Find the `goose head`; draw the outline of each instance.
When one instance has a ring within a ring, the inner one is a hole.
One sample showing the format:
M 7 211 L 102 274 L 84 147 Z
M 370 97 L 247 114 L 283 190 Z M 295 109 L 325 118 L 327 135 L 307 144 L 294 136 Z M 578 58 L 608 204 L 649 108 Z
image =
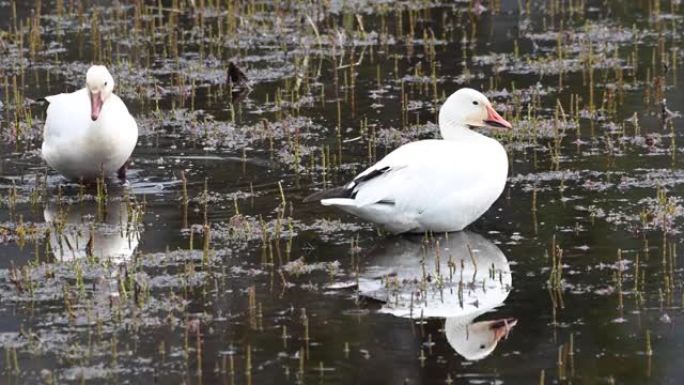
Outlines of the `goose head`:
M 484 358 L 492 353 L 501 339 L 507 337 L 509 333 L 517 323 L 517 319 L 511 318 L 475 322 L 465 325 L 462 324 L 463 320 L 457 318 L 447 318 L 445 325 L 446 338 L 448 342 L 456 352 L 468 360 L 479 360 Z
M 105 66 L 99 65 L 93 65 L 88 69 L 86 77 L 86 87 L 88 91 L 91 103 L 91 119 L 94 121 L 98 120 L 102 107 L 113 92 L 114 86 L 114 79 Z
M 455 138 L 465 130 L 472 128 L 488 126 L 490 127 L 513 128 L 511 124 L 495 111 L 487 97 L 478 91 L 470 88 L 463 88 L 450 95 L 442 106 L 439 113 L 439 125 L 441 134 L 444 139 Z

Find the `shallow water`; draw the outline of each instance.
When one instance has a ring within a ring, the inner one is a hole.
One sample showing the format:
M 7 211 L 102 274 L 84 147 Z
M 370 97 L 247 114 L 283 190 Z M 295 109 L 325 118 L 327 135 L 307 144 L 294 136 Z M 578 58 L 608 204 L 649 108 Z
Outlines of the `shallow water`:
M 0 1 L 0 305 L 1 383 L 223 384 L 280 383 L 398 384 L 564 383 L 675 384 L 684 373 L 679 361 L 684 345 L 681 234 L 684 212 L 680 109 L 682 12 L 677 2 L 560 1 L 495 1 L 481 14 L 473 3 L 333 1 L 324 6 L 300 2 L 248 2 L 241 4 L 196 0 L 198 9 L 183 1 L 85 7 L 66 1 L 22 2 Z M 465 85 L 484 90 L 515 127 L 511 133 L 494 132 L 510 153 L 509 183 L 501 199 L 465 233 L 425 238 L 392 237 L 350 216 L 301 201 L 310 192 L 343 182 L 405 141 L 436 136 L 435 109 L 446 95 Z M 117 90 L 137 118 L 141 132 L 127 187 L 109 180 L 106 194 L 65 182 L 43 164 L 38 154 L 45 107 L 39 97 L 78 88 L 89 62 L 104 58 L 117 81 Z M 225 80 L 229 59 L 238 62 L 250 79 L 251 90 L 232 93 Z

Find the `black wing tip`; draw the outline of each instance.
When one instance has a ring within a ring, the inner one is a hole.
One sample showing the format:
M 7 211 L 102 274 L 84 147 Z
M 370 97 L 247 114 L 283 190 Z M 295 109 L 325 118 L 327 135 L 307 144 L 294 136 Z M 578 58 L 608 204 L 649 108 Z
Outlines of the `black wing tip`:
M 347 198 L 351 197 L 352 190 L 348 189 L 344 186 L 339 186 L 341 187 L 337 187 L 325 190 L 318 191 L 308 196 L 303 199 L 303 203 L 308 203 L 318 201 L 325 199 L 334 198 Z

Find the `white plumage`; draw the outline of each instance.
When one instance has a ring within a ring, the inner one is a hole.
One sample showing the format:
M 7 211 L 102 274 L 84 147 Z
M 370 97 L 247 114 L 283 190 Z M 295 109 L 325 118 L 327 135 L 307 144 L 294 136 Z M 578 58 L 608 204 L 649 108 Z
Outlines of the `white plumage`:
M 320 200 L 324 206 L 333 206 L 382 226 L 395 233 L 433 231 L 439 232 L 460 231 L 487 211 L 503 191 L 508 173 L 508 160 L 505 148 L 497 141 L 470 129 L 474 127 L 491 126 L 511 128 L 510 124 L 494 111 L 486 97 L 477 91 L 470 89 L 461 89 L 450 96 L 440 110 L 439 122 L 443 140 L 423 140 L 403 145 L 357 176 L 354 180 L 343 187 L 313 194 L 305 201 Z
M 138 132 L 137 124 L 124 103 L 117 95 L 113 94 L 114 81 L 104 66 L 94 66 L 89 69 L 86 80 L 86 87 L 72 93 L 63 93 L 45 98 L 49 103 L 44 130 L 44 138 L 42 146 L 42 156 L 49 165 L 67 178 L 74 179 L 93 179 L 103 175 L 108 175 L 120 169 L 126 163 L 133 151 L 137 142 Z

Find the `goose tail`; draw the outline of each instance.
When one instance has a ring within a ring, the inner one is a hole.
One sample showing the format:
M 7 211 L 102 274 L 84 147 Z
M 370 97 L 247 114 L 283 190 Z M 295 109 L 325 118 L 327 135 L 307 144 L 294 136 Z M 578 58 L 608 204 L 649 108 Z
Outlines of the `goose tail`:
M 346 186 L 342 186 L 316 192 L 304 198 L 303 202 L 306 203 L 312 202 L 319 201 L 324 205 L 332 205 L 333 203 L 326 204 L 327 201 L 334 201 L 343 200 L 354 201 L 351 199 L 346 199 L 351 197 L 352 191 L 351 189 L 346 188 Z M 338 199 L 343 197 L 344 199 Z

